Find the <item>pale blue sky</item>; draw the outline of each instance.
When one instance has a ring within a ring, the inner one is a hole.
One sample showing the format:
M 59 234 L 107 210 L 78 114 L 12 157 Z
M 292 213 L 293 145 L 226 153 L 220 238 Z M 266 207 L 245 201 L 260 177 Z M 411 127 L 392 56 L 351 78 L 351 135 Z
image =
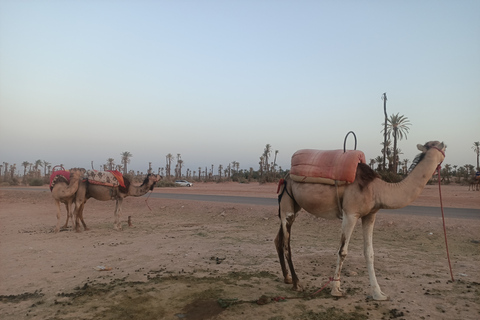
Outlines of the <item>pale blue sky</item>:
M 382 92 L 388 92 L 387 114 L 399 113 L 408 117 L 412 124 L 407 140 L 400 141 L 401 157 L 412 160 L 417 153 L 416 144 L 440 139 L 448 145 L 446 163 L 453 165 L 475 164 L 475 155 L 471 147 L 480 137 L 480 1 L 149 1 L 0 1 L 0 162 L 18 163 L 40 159 L 70 167 L 89 167 L 92 160 L 97 168 L 112 156 L 119 164 L 121 151 L 133 153 L 129 168 L 146 172 L 150 160 L 154 169 L 165 166 L 165 155 L 181 153 L 186 168 L 196 170 L 200 167 L 238 162 L 241 168 L 258 167 L 259 158 L 266 144 L 279 151 L 277 163 L 289 169 L 291 155 L 300 148 L 341 149 L 346 132 L 353 130 L 358 137 L 358 147 L 370 159 L 381 155 L 383 109 Z

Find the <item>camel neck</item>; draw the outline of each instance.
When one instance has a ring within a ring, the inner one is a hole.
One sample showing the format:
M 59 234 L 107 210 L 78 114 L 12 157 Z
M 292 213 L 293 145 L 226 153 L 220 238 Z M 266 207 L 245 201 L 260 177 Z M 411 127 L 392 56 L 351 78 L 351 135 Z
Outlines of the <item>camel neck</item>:
M 382 209 L 393 209 L 402 208 L 408 205 L 412 202 L 419 196 L 437 168 L 438 164 L 442 162 L 442 156 L 443 152 L 441 153 L 434 149 L 427 151 L 424 158 L 410 173 L 405 179 L 398 183 L 388 183 L 378 179 L 375 187 L 379 189 L 377 193 L 377 202 Z
M 132 196 L 137 197 L 142 196 L 148 192 L 150 188 L 150 184 L 146 183 L 139 186 L 135 186 L 131 185 L 129 189 L 129 196 Z

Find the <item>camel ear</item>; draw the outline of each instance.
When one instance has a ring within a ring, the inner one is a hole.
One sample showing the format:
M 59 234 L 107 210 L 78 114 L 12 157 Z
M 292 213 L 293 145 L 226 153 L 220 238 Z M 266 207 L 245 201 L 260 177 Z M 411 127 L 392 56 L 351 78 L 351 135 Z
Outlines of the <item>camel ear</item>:
M 423 152 L 426 152 L 427 150 L 427 149 L 424 145 L 418 144 L 417 145 L 417 149 Z

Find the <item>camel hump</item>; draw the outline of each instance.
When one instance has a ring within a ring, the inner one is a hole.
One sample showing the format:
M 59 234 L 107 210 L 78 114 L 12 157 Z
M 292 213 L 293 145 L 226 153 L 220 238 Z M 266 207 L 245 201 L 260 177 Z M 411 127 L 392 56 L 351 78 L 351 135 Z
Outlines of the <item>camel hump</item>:
M 349 150 L 345 152 L 342 150 L 325 150 L 303 149 L 294 153 L 292 157 L 290 174 L 294 180 L 298 181 L 324 183 L 325 184 L 334 184 L 336 181 L 346 183 L 352 183 L 355 179 L 358 163 L 366 163 L 365 155 L 362 151 L 356 150 Z
M 116 171 L 104 171 L 88 170 L 86 174 L 89 183 L 94 184 L 112 187 L 119 187 L 117 186 L 125 187 L 124 183 L 123 176 L 120 172 Z

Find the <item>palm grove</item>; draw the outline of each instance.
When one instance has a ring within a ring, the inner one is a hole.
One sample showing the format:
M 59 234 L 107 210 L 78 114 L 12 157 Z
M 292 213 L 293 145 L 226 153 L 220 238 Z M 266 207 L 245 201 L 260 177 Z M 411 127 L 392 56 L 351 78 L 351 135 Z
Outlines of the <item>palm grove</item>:
M 275 182 L 289 172 L 276 164 L 278 150 L 273 150 L 271 144 L 266 144 L 263 151 L 259 157 L 258 168 L 243 169 L 238 161 L 233 161 L 227 164 L 212 165 L 193 169 L 185 168 L 185 163 L 180 154 L 175 155 L 168 153 L 165 157 L 165 166 L 156 169 L 152 168 L 152 162 L 148 162 L 148 168 L 146 173 L 127 169 L 133 155 L 127 151 L 120 153 L 120 160 L 117 164 L 114 158 L 107 158 L 105 163 L 100 165 L 99 170 L 117 170 L 137 181 L 142 181 L 147 173 L 154 173 L 154 171 L 164 177 L 162 184 L 172 186 L 175 179 L 186 179 L 205 182 L 212 181 L 221 182 L 226 181 L 249 182 Z M 382 130 L 384 140 L 381 144 L 380 155 L 369 160 L 370 167 L 379 173 L 384 180 L 393 182 L 400 181 L 408 172 L 410 159 L 401 159 L 402 151 L 398 146 L 400 141 L 407 137 L 411 124 L 407 117 L 398 113 L 387 117 Z M 33 162 L 25 161 L 21 163 L 21 167 L 4 162 L 0 165 L 0 185 L 41 185 L 49 183 L 49 176 L 54 168 L 51 163 L 45 160 L 37 160 Z M 466 164 L 462 166 L 445 164 L 441 172 L 443 184 L 453 183 L 468 184 L 474 176 L 476 171 L 480 171 L 479 161 L 480 149 L 480 142 L 476 141 L 471 147 L 476 156 L 476 165 Z M 93 160 L 90 166 L 94 169 Z

